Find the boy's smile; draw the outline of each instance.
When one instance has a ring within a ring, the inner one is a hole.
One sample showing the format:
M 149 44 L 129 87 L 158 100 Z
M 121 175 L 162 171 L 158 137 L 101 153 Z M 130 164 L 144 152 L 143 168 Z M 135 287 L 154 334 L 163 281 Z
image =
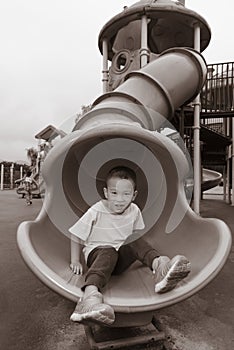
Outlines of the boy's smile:
M 105 197 L 107 200 L 107 206 L 109 210 L 113 213 L 118 214 L 122 214 L 128 207 L 135 198 L 137 193 L 138 192 L 134 190 L 134 187 L 132 181 L 128 179 L 121 179 L 117 177 L 113 177 L 109 179 L 107 184 L 107 188 L 104 188 L 104 193 Z

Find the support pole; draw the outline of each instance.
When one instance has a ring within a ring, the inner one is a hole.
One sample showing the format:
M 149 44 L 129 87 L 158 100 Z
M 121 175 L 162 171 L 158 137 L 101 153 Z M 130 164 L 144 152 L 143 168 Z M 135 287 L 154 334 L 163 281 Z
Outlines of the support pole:
M 231 189 L 230 182 L 231 184 L 230 173 L 231 156 L 231 150 L 232 146 L 230 145 L 228 146 L 227 157 L 227 194 L 226 203 L 231 204 Z
M 4 188 L 4 165 L 2 162 L 1 167 L 1 178 L 0 189 L 3 190 Z
M 234 122 L 232 117 L 232 119 L 232 148 L 231 154 L 232 166 L 232 176 L 231 181 L 232 187 L 231 192 L 232 190 L 231 195 L 231 205 L 234 206 Z
M 194 142 L 193 156 L 194 160 L 194 209 L 195 213 L 200 214 L 200 210 L 201 188 L 201 174 L 200 151 L 200 95 L 198 95 L 195 99 L 193 105 L 194 103 L 194 138 L 193 136 Z M 198 24 L 195 24 L 194 29 L 194 49 L 200 52 L 200 28 Z
M 146 15 L 145 14 L 142 18 L 141 27 L 141 40 L 140 59 L 140 64 L 141 68 L 148 64 L 148 58 L 149 54 L 148 47 L 148 20 Z
M 226 167 L 227 169 L 226 165 L 224 166 L 223 167 L 223 199 L 226 203 L 227 197 L 227 171 Z M 227 159 L 226 162 L 227 164 Z
M 108 44 L 107 39 L 104 39 L 103 42 L 103 61 L 102 79 L 103 87 L 103 93 L 109 92 L 108 91 L 108 77 L 109 79 L 108 72 L 109 72 L 108 65 Z
M 23 166 L 21 164 L 20 169 L 20 178 L 24 177 L 23 176 Z
M 13 162 L 10 168 L 10 189 L 13 189 L 14 187 L 13 183 L 14 175 L 13 177 L 14 171 L 14 164 Z
M 225 168 L 226 168 L 224 179 L 224 198 L 225 202 L 229 204 L 231 203 L 230 188 L 230 163 L 231 153 L 230 146 L 227 146 L 226 149 L 226 164 Z M 226 126 L 225 135 L 228 137 L 230 137 L 231 127 L 231 121 L 232 121 L 231 117 L 225 118 L 226 122 L 225 128 Z

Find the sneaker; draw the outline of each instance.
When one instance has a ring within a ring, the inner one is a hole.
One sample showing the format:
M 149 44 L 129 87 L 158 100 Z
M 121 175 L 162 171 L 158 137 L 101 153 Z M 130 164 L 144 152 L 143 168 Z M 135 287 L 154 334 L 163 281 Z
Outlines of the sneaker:
M 156 283 L 155 288 L 155 292 L 158 293 L 164 293 L 169 291 L 175 288 L 178 283 L 188 275 L 191 269 L 191 265 L 187 258 L 184 256 L 178 255 L 171 259 L 171 260 L 167 257 L 159 257 L 157 272 L 157 276 L 160 275 L 160 282 Z
M 92 322 L 104 325 L 110 325 L 114 322 L 115 318 L 114 311 L 112 307 L 108 305 L 103 303 L 103 299 L 102 294 L 98 292 L 94 292 L 84 299 L 82 298 L 79 300 L 74 311 L 71 316 L 70 319 L 75 322 L 86 323 Z

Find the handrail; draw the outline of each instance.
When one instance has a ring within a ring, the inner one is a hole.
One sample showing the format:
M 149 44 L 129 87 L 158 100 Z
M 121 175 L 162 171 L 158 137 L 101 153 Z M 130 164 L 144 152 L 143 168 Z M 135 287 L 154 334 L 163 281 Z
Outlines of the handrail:
M 208 65 L 208 71 L 207 80 L 205 84 L 201 93 L 202 112 L 205 113 L 209 112 L 210 113 L 225 113 L 233 111 L 234 113 L 234 62 L 226 62 L 224 63 L 217 63 Z

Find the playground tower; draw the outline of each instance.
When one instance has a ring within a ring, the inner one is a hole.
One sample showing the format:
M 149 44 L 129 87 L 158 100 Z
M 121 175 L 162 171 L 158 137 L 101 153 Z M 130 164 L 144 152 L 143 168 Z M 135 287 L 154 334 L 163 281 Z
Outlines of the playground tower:
M 211 31 L 209 26 L 205 19 L 197 13 L 185 7 L 185 1 L 157 0 L 142 0 L 129 7 L 124 7 L 123 11 L 108 21 L 99 34 L 99 48 L 103 56 L 103 68 L 102 72 L 103 90 L 104 93 L 113 90 L 121 84 L 131 71 L 139 69 L 146 65 L 153 60 L 157 59 L 159 54 L 168 49 L 178 47 L 188 47 L 196 49 L 199 52 L 203 52 L 210 42 L 211 35 Z M 194 152 L 193 156 L 194 162 L 194 209 L 199 215 L 200 209 L 201 176 L 200 163 L 200 99 L 197 95 L 193 101 L 194 111 Z M 109 67 L 108 61 L 111 61 L 111 66 Z
M 168 49 L 176 47 L 188 47 L 197 49 L 201 52 L 208 46 L 211 36 L 210 28 L 205 19 L 195 12 L 185 7 L 184 1 L 158 0 L 142 0 L 129 7 L 124 7 L 123 11 L 108 21 L 99 34 L 99 48 L 103 56 L 103 85 L 104 92 L 113 90 L 124 81 L 124 79 L 129 72 L 139 69 L 158 57 L 159 54 Z M 110 68 L 108 66 L 108 60 L 112 62 Z

